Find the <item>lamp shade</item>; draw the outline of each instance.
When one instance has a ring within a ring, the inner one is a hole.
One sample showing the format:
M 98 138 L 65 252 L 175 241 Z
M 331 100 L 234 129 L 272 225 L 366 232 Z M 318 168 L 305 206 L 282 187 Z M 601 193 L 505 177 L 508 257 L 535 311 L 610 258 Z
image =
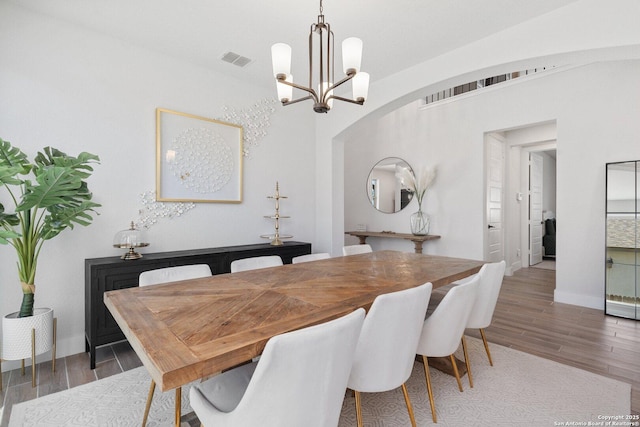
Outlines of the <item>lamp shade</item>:
M 346 39 L 342 43 L 342 47 L 343 69 L 345 74 L 349 74 L 351 72 L 356 72 L 356 73 L 360 70 L 363 44 L 361 39 L 355 37 L 351 37 Z
M 289 45 L 282 43 L 277 43 L 271 46 L 273 72 L 276 79 L 280 75 L 288 76 L 290 74 L 291 62 L 291 48 Z
M 369 82 L 370 78 L 369 74 L 365 72 L 358 72 L 352 80 L 353 99 L 358 100 L 366 101 L 368 94 Z
M 293 95 L 293 87 L 279 82 L 276 79 L 278 99 L 282 102 L 287 102 L 291 100 Z M 290 83 L 293 82 L 293 77 L 290 73 L 285 80 Z

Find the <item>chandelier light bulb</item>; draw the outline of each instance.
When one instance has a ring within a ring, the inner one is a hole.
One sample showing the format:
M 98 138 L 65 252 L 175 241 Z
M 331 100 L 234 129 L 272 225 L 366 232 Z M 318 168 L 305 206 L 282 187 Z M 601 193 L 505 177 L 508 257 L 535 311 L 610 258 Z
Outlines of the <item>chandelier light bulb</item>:
M 357 101 L 366 101 L 368 94 L 369 83 L 370 77 L 368 73 L 364 72 L 358 72 L 352 80 L 352 84 L 353 98 Z
M 292 55 L 290 46 L 284 43 L 277 43 L 271 46 L 272 56 L 272 62 L 274 77 L 278 78 L 280 76 L 287 76 L 290 74 L 291 62 L 291 57 Z
M 361 39 L 354 37 L 346 38 L 342 43 L 342 51 L 343 69 L 345 74 L 348 75 L 351 73 L 358 73 L 360 70 L 362 54 L 363 43 Z

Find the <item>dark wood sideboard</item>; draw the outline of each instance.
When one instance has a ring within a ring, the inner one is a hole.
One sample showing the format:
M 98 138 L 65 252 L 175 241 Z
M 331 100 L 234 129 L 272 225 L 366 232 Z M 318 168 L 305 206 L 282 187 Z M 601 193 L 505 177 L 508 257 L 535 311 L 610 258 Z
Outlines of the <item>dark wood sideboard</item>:
M 119 256 L 85 259 L 85 329 L 86 351 L 90 353 L 90 367 L 95 370 L 96 347 L 125 339 L 124 335 L 104 304 L 103 299 L 104 292 L 138 286 L 138 279 L 141 272 L 160 268 L 196 264 L 208 264 L 213 274 L 229 273 L 231 262 L 238 259 L 268 255 L 279 255 L 285 264 L 289 264 L 294 256 L 311 254 L 311 243 L 289 241 L 280 246 L 273 246 L 268 243 L 203 249 L 143 254 L 142 258 L 135 260 L 122 260 Z

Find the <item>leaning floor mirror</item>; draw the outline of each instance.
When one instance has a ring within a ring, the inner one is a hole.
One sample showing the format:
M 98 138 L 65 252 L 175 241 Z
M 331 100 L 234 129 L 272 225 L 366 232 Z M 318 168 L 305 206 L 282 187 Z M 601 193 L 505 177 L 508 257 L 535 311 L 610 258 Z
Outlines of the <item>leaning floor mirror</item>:
M 640 211 L 640 161 L 627 161 L 629 162 L 607 163 L 606 168 L 606 254 L 605 277 L 606 300 L 605 309 L 606 314 L 634 319 L 640 319 Z

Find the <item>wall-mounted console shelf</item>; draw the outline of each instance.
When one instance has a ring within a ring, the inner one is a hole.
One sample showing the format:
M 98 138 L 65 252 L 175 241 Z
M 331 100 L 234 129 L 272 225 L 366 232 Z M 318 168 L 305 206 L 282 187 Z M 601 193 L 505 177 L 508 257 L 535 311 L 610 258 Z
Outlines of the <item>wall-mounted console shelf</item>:
M 344 234 L 355 236 L 360 239 L 360 244 L 366 244 L 366 237 L 372 237 L 393 238 L 409 240 L 414 243 L 414 249 L 415 253 L 421 254 L 422 250 L 423 242 L 430 240 L 440 239 L 442 237 L 438 235 L 415 235 L 407 233 L 399 233 L 388 231 L 377 232 L 371 231 L 348 231 Z

